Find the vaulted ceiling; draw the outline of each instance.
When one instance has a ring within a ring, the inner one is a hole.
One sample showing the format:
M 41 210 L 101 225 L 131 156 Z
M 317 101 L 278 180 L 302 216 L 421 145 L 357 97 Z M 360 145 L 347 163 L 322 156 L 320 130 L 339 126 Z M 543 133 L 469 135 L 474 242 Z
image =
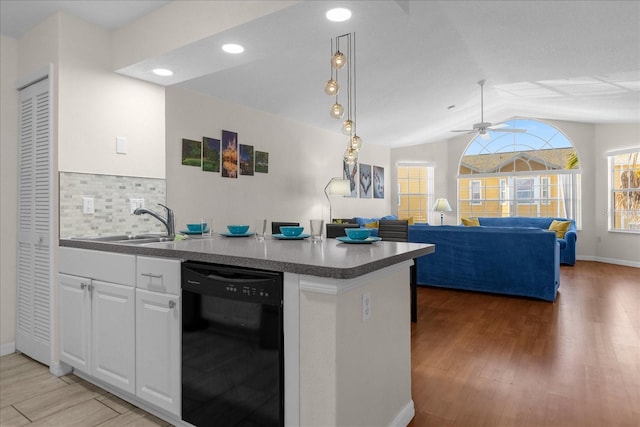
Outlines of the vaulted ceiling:
M 480 93 L 477 82 L 485 78 L 484 120 L 496 123 L 518 116 L 592 123 L 640 122 L 640 1 L 538 1 L 300 1 L 284 9 L 118 71 L 129 76 L 157 82 L 148 72 L 150 65 L 183 70 L 168 83 L 339 133 L 340 123 L 328 115 L 333 99 L 324 94 L 323 87 L 329 76 L 330 38 L 349 32 L 356 33 L 356 77 L 358 134 L 367 142 L 392 147 L 444 140 L 455 136 L 452 129 L 467 128 L 480 121 Z M 51 6 L 111 30 L 168 3 L 137 1 L 43 1 L 15 2 L 2 0 L 2 33 L 17 37 L 51 12 L 36 14 Z M 234 39 L 247 47 L 241 60 L 225 61 L 220 50 L 221 41 Z M 354 16 L 340 24 L 326 21 L 325 12 L 333 6 L 349 7 Z M 22 9 L 13 3 L 29 3 L 31 7 Z

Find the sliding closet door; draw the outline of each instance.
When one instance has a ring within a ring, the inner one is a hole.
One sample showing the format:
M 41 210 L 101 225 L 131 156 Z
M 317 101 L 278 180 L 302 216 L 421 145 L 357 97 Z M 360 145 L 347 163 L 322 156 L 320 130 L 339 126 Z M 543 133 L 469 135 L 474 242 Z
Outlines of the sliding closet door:
M 51 184 L 52 180 L 51 161 L 49 79 L 45 79 L 26 87 L 20 91 L 18 170 L 19 176 L 18 201 L 17 307 L 16 349 L 49 366 L 51 359 L 50 330 L 51 296 L 52 285 L 50 236 L 51 224 Z

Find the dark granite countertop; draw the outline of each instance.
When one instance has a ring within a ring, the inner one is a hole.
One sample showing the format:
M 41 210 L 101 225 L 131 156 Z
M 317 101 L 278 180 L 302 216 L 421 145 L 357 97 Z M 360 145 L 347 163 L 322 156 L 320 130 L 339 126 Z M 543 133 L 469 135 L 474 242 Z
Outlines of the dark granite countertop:
M 263 241 L 258 241 L 252 237 L 227 237 L 216 235 L 212 237 L 193 237 L 186 240 L 140 244 L 113 243 L 78 239 L 60 239 L 59 246 L 137 255 L 173 258 L 214 263 L 340 279 L 349 279 L 434 252 L 436 246 L 429 244 L 379 241 L 371 244 L 348 244 L 332 239 L 326 239 L 319 243 L 311 243 L 309 239 L 295 240 L 278 240 L 269 236 Z

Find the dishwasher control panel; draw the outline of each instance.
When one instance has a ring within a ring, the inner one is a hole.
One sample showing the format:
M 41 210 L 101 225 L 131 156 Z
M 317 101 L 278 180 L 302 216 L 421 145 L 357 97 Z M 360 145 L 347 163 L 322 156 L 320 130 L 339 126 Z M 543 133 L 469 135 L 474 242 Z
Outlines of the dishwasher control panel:
M 278 305 L 282 303 L 282 273 L 220 265 L 188 261 L 182 263 L 182 288 L 191 291 L 208 295 L 251 302 L 257 302 L 267 304 Z

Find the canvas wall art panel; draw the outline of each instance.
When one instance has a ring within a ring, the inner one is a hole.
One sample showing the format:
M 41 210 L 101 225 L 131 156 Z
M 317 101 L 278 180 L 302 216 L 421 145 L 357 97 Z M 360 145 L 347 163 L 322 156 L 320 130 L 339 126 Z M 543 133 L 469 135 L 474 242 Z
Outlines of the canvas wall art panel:
M 260 173 L 268 173 L 269 161 L 269 152 L 255 151 L 255 172 Z
M 202 163 L 202 142 L 193 140 L 186 139 L 182 139 L 182 165 L 193 166 L 201 167 Z
M 357 185 L 358 175 L 357 177 L 358 166 L 357 162 L 351 165 L 350 166 L 347 162 L 343 162 L 343 178 L 349 180 L 350 184 L 350 190 L 351 190 L 350 194 L 344 197 L 353 197 L 351 198 L 357 197 L 358 191 Z
M 203 155 L 202 170 L 210 172 L 220 172 L 220 140 L 208 137 L 203 137 Z
M 254 147 L 251 145 L 247 145 L 239 144 L 239 151 L 240 175 L 254 175 Z
M 372 186 L 372 176 L 371 165 L 367 164 L 360 164 L 359 167 L 360 172 L 359 175 L 360 198 L 371 198 L 373 193 Z
M 221 143 L 222 147 L 222 177 L 237 178 L 238 174 L 238 135 L 234 132 L 223 130 Z
M 373 198 L 384 199 L 384 167 L 373 166 Z

